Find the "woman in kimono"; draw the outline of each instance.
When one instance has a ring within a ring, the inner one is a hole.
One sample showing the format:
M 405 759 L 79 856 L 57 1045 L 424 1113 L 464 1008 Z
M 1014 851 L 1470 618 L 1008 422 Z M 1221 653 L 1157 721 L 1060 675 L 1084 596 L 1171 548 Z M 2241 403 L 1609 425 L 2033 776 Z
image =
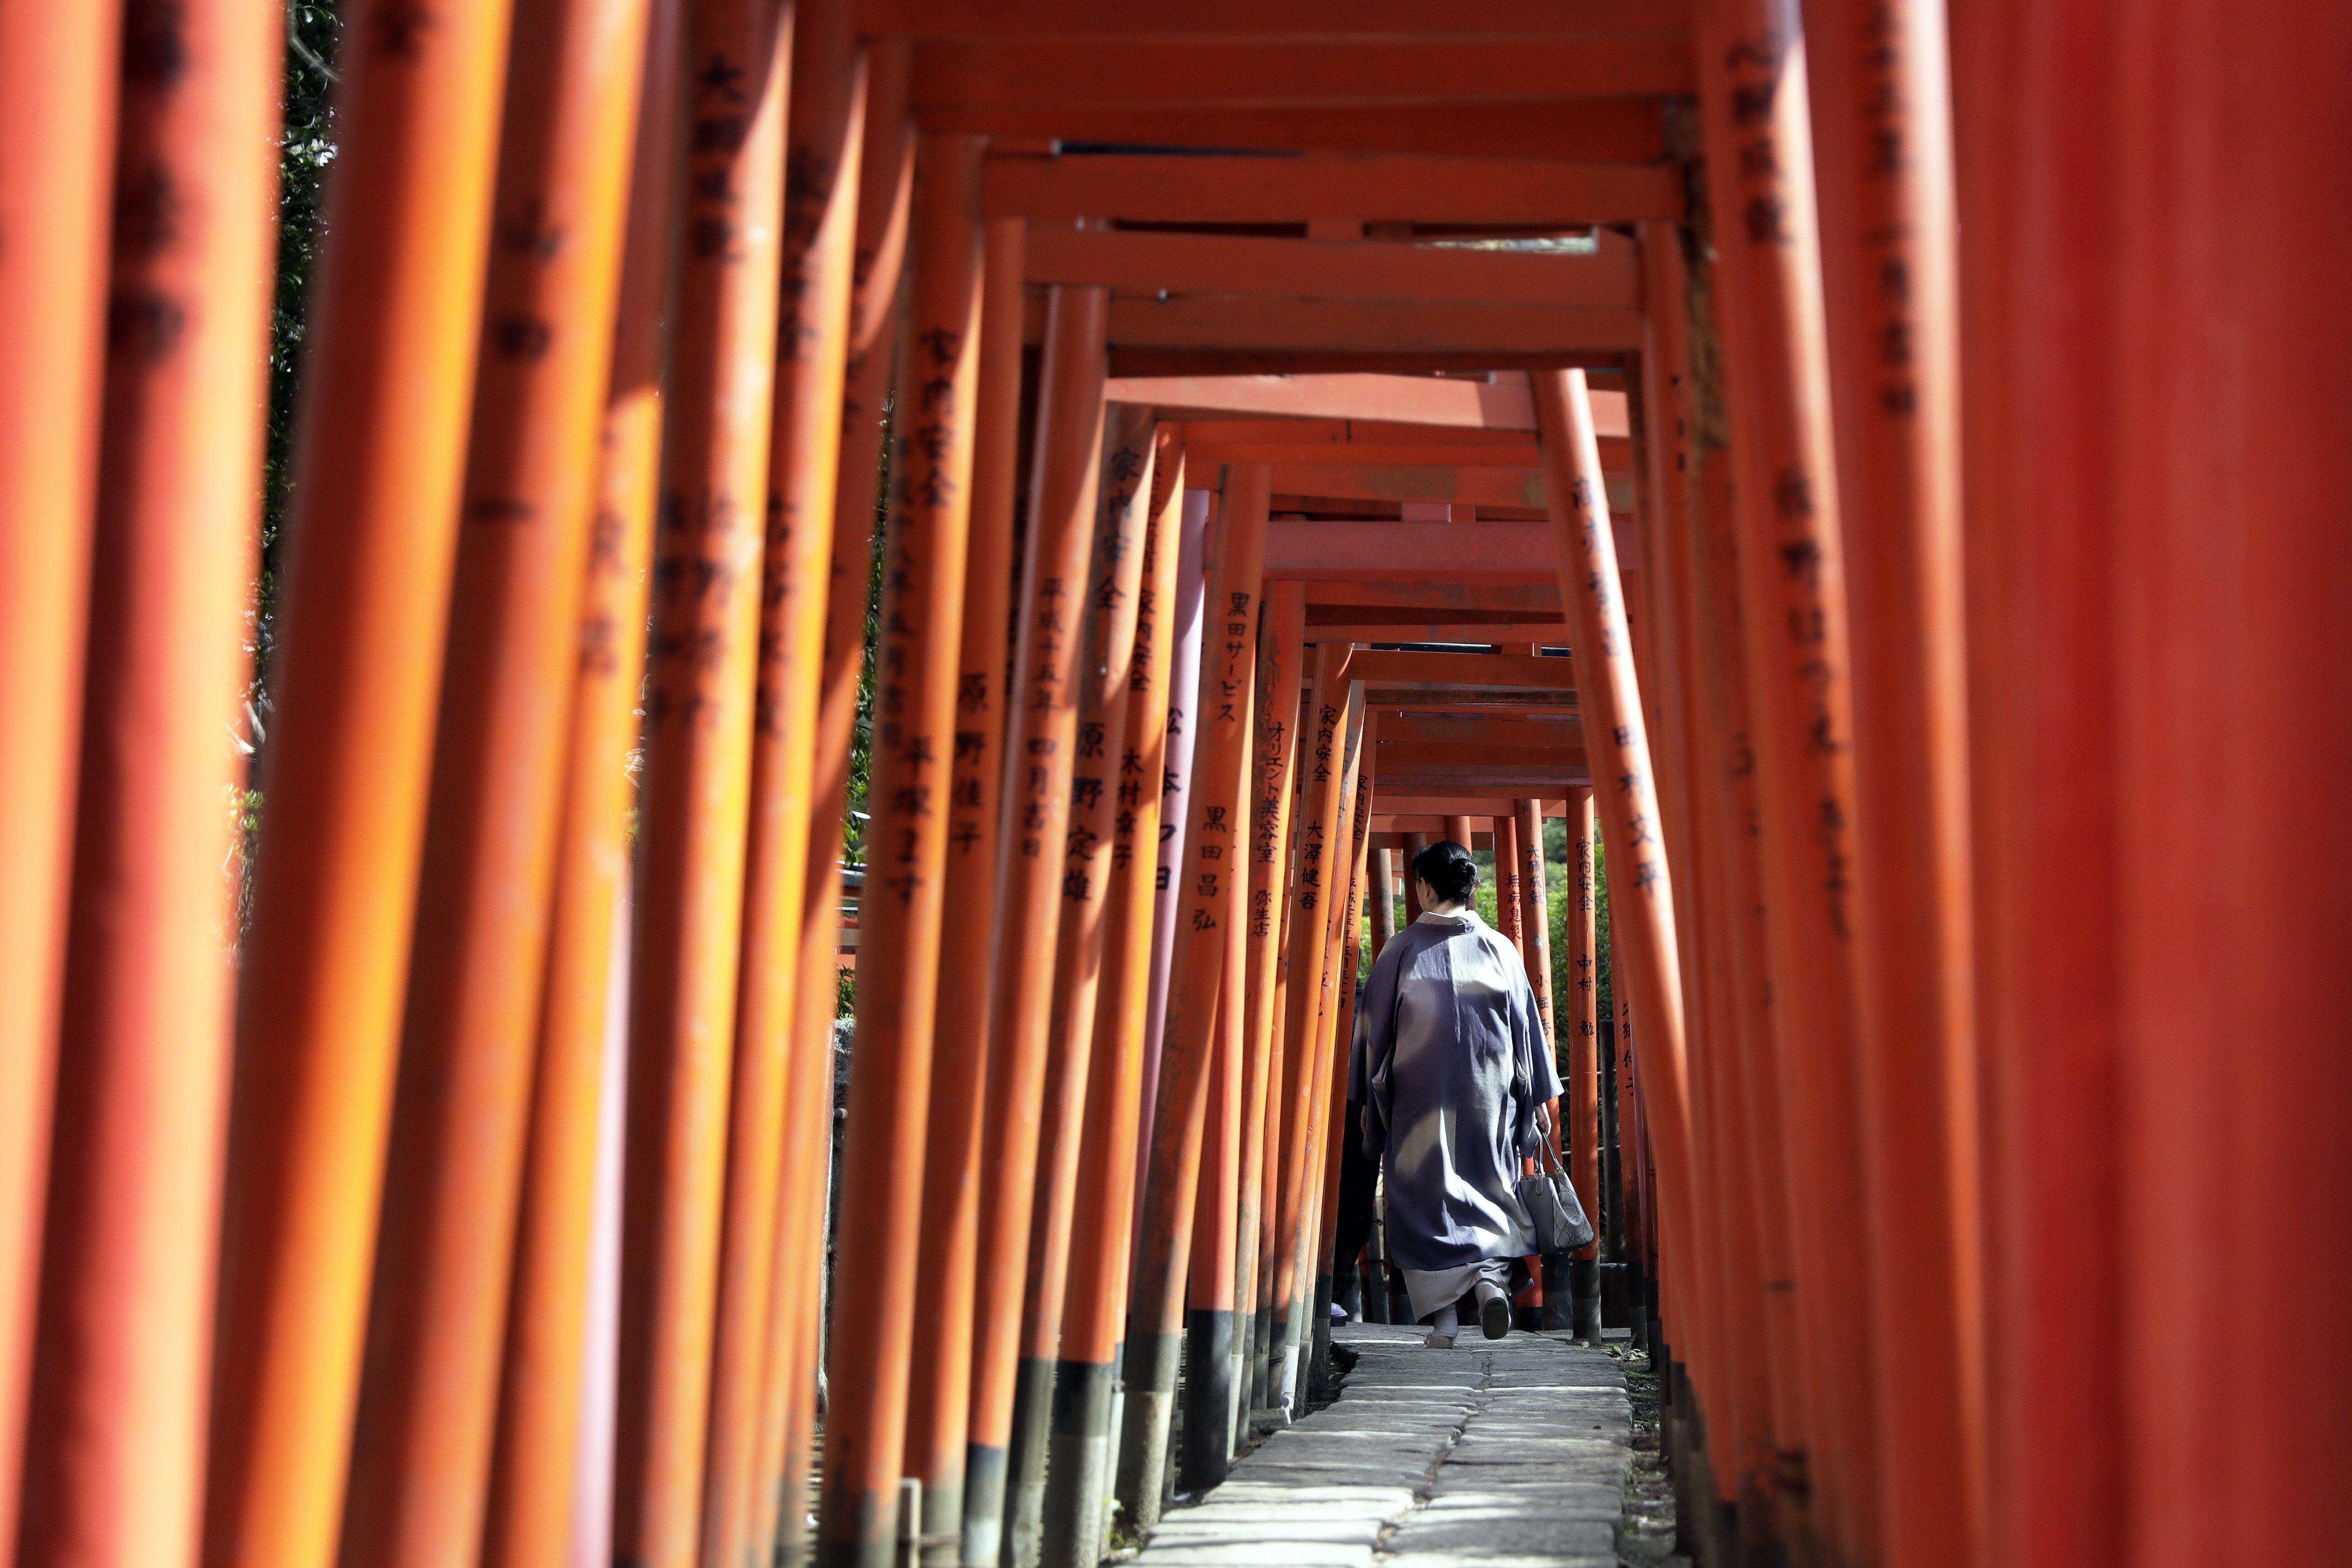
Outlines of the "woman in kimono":
M 1522 960 L 1514 946 L 1470 907 L 1478 871 L 1466 849 L 1443 840 L 1413 858 L 1423 913 L 1386 945 L 1373 966 L 1360 1009 L 1349 1098 L 1360 1100 L 1363 1148 L 1385 1176 L 1388 1252 L 1403 1275 L 1417 1319 L 1431 1323 L 1430 1346 L 1450 1345 L 1459 1330 L 1458 1302 L 1472 1296 L 1485 1337 L 1502 1338 L 1510 1328 L 1513 1270 L 1534 1248 L 1529 1220 L 1517 1193 L 1523 1161 L 1549 1133 L 1546 1104 L 1559 1094 L 1560 1083 Z

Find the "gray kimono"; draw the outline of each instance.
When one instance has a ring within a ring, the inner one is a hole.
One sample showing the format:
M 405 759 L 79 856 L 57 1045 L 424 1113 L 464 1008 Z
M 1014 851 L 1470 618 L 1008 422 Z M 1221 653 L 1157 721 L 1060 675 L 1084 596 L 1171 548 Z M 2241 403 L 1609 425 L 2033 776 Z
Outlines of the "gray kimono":
M 1390 941 L 1375 962 L 1359 1010 L 1349 1097 L 1367 1107 L 1363 1148 L 1385 1176 L 1388 1255 L 1406 1272 L 1469 1281 L 1487 1260 L 1515 1259 L 1534 1250 L 1528 1222 L 1516 1192 L 1523 1157 L 1538 1150 L 1538 1110 L 1560 1092 L 1560 1083 L 1522 960 L 1511 943 L 1470 911 L 1455 915 L 1423 914 Z

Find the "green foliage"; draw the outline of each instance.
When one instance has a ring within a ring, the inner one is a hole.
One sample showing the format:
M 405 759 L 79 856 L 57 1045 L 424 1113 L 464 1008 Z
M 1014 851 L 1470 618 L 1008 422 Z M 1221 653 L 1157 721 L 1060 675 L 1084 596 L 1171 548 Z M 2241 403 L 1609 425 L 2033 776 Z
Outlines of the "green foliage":
M 307 316 L 323 233 L 323 202 L 327 173 L 336 155 L 332 70 L 341 36 L 341 0 L 292 0 L 287 6 L 288 33 L 280 144 L 279 242 L 274 288 L 269 391 L 263 482 L 262 553 L 253 632 L 256 690 L 263 686 L 277 630 L 286 524 L 291 502 L 292 467 L 299 374 L 306 338 Z
M 881 418 L 883 430 L 877 479 L 873 546 L 868 566 L 869 578 L 863 659 L 852 743 L 845 822 L 844 858 L 851 865 L 864 862 L 864 839 L 871 767 L 873 703 L 882 591 L 882 566 L 889 520 L 893 396 L 884 400 Z

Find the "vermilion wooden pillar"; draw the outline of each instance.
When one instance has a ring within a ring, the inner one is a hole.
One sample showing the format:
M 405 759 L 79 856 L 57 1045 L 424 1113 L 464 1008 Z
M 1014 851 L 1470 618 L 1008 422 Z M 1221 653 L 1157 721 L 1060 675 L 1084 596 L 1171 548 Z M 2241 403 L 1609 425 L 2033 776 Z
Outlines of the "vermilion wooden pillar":
M 340 65 L 338 156 L 325 211 L 326 252 L 308 346 L 284 627 L 275 656 L 276 717 L 263 787 L 269 804 L 244 969 L 227 1184 L 205 1554 L 208 1563 L 322 1568 L 333 1558 L 346 1484 L 426 800 L 488 246 L 509 7 L 493 0 L 441 15 L 433 27 L 360 29 Z
M 1843 550 L 1822 321 L 1805 52 L 1790 0 L 1709 0 L 1700 7 L 1698 61 L 1717 264 L 1713 273 L 1732 441 L 1749 692 L 1777 1039 L 1797 1178 L 1792 1210 L 1813 1364 L 1829 1375 L 1813 1422 L 1821 1439 L 1812 1475 L 1822 1541 L 1832 1560 L 1871 1561 L 1880 1549 L 1879 1456 L 1858 1088 L 1855 930 L 1863 912 L 1854 895 L 1858 851 Z
M 1599 1262 L 1605 1239 L 1601 1158 L 1602 1137 L 1597 1000 L 1596 889 L 1592 849 L 1596 831 L 1591 787 L 1570 789 L 1565 817 L 1570 885 L 1564 912 L 1569 996 L 1556 1003 L 1557 1026 L 1564 1061 L 1563 1141 L 1571 1181 L 1596 1230 L 1595 1242 L 1577 1253 L 1571 1271 L 1571 1293 L 1579 1312 L 1591 1314 L 1589 1323 L 1580 1316 L 1575 1326 L 1580 1337 L 1595 1340 L 1600 1329 Z M 1612 1192 L 1606 1202 L 1622 1212 L 1622 1197 Z
M 0 231 L 16 237 L 0 251 L 0 721 L 12 739 L 13 765 L 0 772 L 0 808 L 26 838 L 0 881 L 0 1539 L 15 1540 L 38 1295 L 57 1033 L 63 985 L 89 567 L 103 384 L 109 236 L 121 56 L 121 5 L 22 4 L 0 11 Z
M 604 392 L 608 385 L 646 8 L 642 0 L 520 0 L 516 24 L 542 46 L 517 55 L 509 76 L 485 311 L 489 325 L 478 373 L 412 961 L 377 1260 L 378 1272 L 341 1560 L 353 1567 L 445 1562 L 478 1555 L 490 1465 L 547 950 L 583 590 L 593 528 Z
M 2342 597 L 2352 585 L 2352 542 L 2343 525 L 2348 454 L 2336 433 L 2352 406 L 2338 370 L 2352 341 L 2352 311 L 2335 282 L 2347 214 L 2323 192 L 2339 176 L 2348 108 L 2336 85 L 2352 62 L 2352 17 L 2307 2 L 2249 13 L 2184 0 L 2147 16 L 2118 10 L 2103 18 L 2116 82 L 2115 139 L 2122 177 L 2107 254 L 2083 256 L 2116 292 L 2116 450 L 2127 457 L 2108 543 L 2119 685 L 2119 1039 L 2126 1465 L 2133 1484 L 2126 1532 L 2140 1563 L 2166 1568 L 2221 1557 L 2321 1560 L 2346 1551 L 2332 1490 L 2352 1462 L 2352 1351 L 2334 1327 L 2352 1314 L 2352 1262 L 2329 1239 L 2352 1229 L 2352 1152 L 2342 1134 L 2352 1075 L 2344 1050 L 2345 953 L 2352 948 L 2352 838 L 2336 800 L 2352 746 L 2352 644 Z M 2180 1362 L 2230 1322 L 2262 1322 L 2280 1353 L 2239 1377 L 2210 1361 Z M 2210 747 L 2211 769 L 2156 771 L 2169 747 Z M 2151 1297 L 2171 1253 L 2174 1294 Z
M 1240 865 L 1249 757 L 1244 683 L 1252 678 L 1272 473 L 1266 465 L 1233 465 L 1210 586 L 1196 721 L 1202 726 L 1191 793 L 1174 969 L 1138 1253 L 1125 1371 L 1127 1400 L 1118 1469 L 1118 1495 L 1126 1517 L 1143 1529 L 1157 1521 L 1175 1387 L 1194 1195 L 1207 1101 L 1209 1053 L 1225 956 L 1226 881 Z
M 883 554 L 866 891 L 860 905 L 857 1036 L 845 1140 L 834 1297 L 838 1322 L 859 1323 L 861 1332 L 832 1337 L 817 1558 L 830 1568 L 887 1568 L 895 1557 L 921 1212 L 921 1169 L 936 1007 L 948 826 L 942 794 L 950 779 L 977 387 L 983 236 L 979 192 L 982 147 L 973 137 L 925 136 L 919 153 L 907 377 L 936 389 L 894 432 L 892 518 Z
M 825 1158 L 835 1145 L 835 1019 L 839 1003 L 838 952 L 845 891 L 837 872 L 845 844 L 845 812 L 869 608 L 885 413 L 903 333 L 905 264 L 917 140 L 907 109 L 909 49 L 904 40 L 876 39 L 866 47 L 866 90 L 839 464 L 814 754 L 808 876 L 805 884 L 782 1166 L 792 1170 Z M 754 1491 L 760 1512 L 753 1537 L 772 1532 L 779 1562 L 804 1563 L 811 1551 L 809 1490 L 815 1441 L 825 1197 L 819 1187 L 797 1203 L 779 1201 L 777 1260 L 757 1469 L 771 1479 Z M 973 466 L 977 476 L 989 427 L 978 414 Z M 987 492 L 975 486 L 975 509 Z
M 661 1566 L 690 1563 L 700 1540 L 715 1300 L 731 1072 L 760 602 L 758 584 L 770 440 L 790 34 L 773 5 L 709 0 L 688 7 L 687 57 L 725 68 L 697 72 L 684 109 L 688 120 L 739 114 L 746 130 L 740 143 L 690 140 L 684 222 L 702 243 L 686 245 L 672 340 L 662 527 L 657 528 L 639 850 L 642 870 L 633 971 L 628 1153 L 614 1550 Z
M 951 1026 L 936 1037 L 925 1172 L 925 1264 L 918 1304 L 908 1435 L 907 1471 L 922 1481 L 923 1561 L 945 1568 L 959 1563 L 967 1452 L 985 1096 L 994 944 L 992 921 L 950 921 L 944 935 L 939 996 Z M 946 908 L 986 908 L 994 896 L 1003 834 L 1001 806 L 1008 703 L 1003 632 L 1011 614 L 1022 367 L 1022 277 L 1026 220 L 990 219 L 987 227 L 972 506 L 957 704 L 957 744 L 951 773 Z
M 1428 847 L 1431 840 L 1428 834 L 1416 832 L 1406 834 L 1401 873 L 1407 924 L 1418 920 L 1423 909 L 1419 895 L 1420 880 L 1414 863 L 1420 852 Z
M 1004 1465 L 1014 1414 L 1041 1108 L 1054 1012 L 1055 958 L 1062 914 L 1063 866 L 1079 713 L 1079 661 L 1089 599 L 1088 565 L 1103 456 L 1106 290 L 1060 287 L 1051 291 L 1024 559 L 1005 755 L 1005 832 L 991 921 L 994 939 L 973 1348 L 973 1385 L 963 1531 L 965 1563 L 996 1562 L 1007 1487 Z
M 792 1103 L 803 922 L 810 877 L 830 884 L 834 869 L 810 866 L 810 821 L 829 573 L 837 492 L 867 68 L 844 5 L 803 3 L 796 9 L 787 142 L 791 160 L 782 256 L 775 400 L 767 497 L 740 981 L 712 1396 L 711 1449 L 705 1481 L 703 1556 L 725 1561 L 769 1549 L 768 1487 L 759 1469 L 768 1368 L 781 1292 L 787 1312 L 800 1281 L 780 1277 L 807 1266 L 777 1248 L 780 1220 L 822 1203 L 830 1165 L 793 1124 L 808 1113 Z
M 1202 660 L 1213 507 L 1219 494 L 1204 485 L 1215 476 L 1196 474 L 1195 481 L 1204 486 L 1186 492 L 1180 540 L 1173 617 L 1174 643 L 1169 685 L 1167 751 L 1162 770 L 1161 835 L 1157 855 L 1152 969 L 1146 1014 L 1146 1037 L 1134 1189 L 1137 1207 L 1133 1228 L 1139 1231 L 1146 1168 L 1150 1156 L 1179 904 L 1178 878 L 1181 870 L 1187 821 L 1186 795 L 1191 786 L 1200 664 Z
M 1557 1049 L 1559 1043 L 1555 1018 L 1543 801 L 1528 800 L 1517 802 L 1516 813 L 1517 863 L 1524 956 L 1548 1040 Z M 1374 876 L 1375 933 L 1381 927 L 1381 909 L 1386 906 L 1388 883 Z M 1563 1130 L 1556 1121 L 1555 1133 Z M 1386 918 L 1392 924 L 1392 912 Z
M 1092 1568 L 1101 1556 L 1111 1482 L 1115 1381 L 1127 1300 L 1132 1242 L 1132 1194 L 1153 931 L 1160 774 L 1166 753 L 1172 618 L 1184 493 L 1183 450 L 1176 424 L 1161 424 L 1156 434 L 1151 526 L 1146 541 L 1127 701 L 1127 735 L 1118 763 L 1103 973 L 1094 1017 L 1094 1052 L 1072 1228 L 1072 1262 L 1056 1371 L 1041 1556 L 1047 1568 Z
M 614 1033 L 615 922 L 630 873 L 628 757 L 638 738 L 637 708 L 645 665 L 648 575 L 661 435 L 662 321 L 674 281 L 675 162 L 680 97 L 681 0 L 657 0 L 649 7 L 610 376 L 600 434 L 595 520 L 580 611 L 572 707 L 532 1107 L 504 1352 L 504 1375 L 481 1551 L 486 1568 L 555 1568 L 570 1561 L 579 1491 L 593 1297 L 612 1277 L 593 1281 L 602 1129 L 617 1123 L 621 1107 L 605 1094 L 607 1041 Z M 609 1483 L 599 1511 L 609 1519 Z
M 1223 1481 L 1234 1446 L 1232 1340 L 1236 1291 L 1243 1061 L 1246 1020 L 1246 881 L 1238 873 L 1225 880 L 1225 904 L 1219 918 L 1227 940 L 1223 986 L 1217 1015 L 1186 1283 L 1184 1364 L 1186 1391 L 1184 1427 L 1177 1448 L 1176 1487 L 1197 1495 Z M 1253 708 L 1255 681 L 1246 687 Z
M 1494 889 L 1496 909 L 1496 928 L 1519 952 L 1523 964 L 1528 956 L 1521 891 L 1521 870 L 1517 817 L 1497 815 L 1491 820 L 1494 851 Z
M 1643 1075 L 1653 1134 L 1659 1139 L 1666 1224 L 1685 1236 L 1696 1234 L 1690 1176 L 1692 1157 L 1673 886 L 1659 824 L 1659 815 L 1589 398 L 1581 371 L 1531 374 L 1543 450 L 1547 498 L 1594 778 L 1610 780 L 1595 790 L 1600 825 L 1608 844 L 1614 970 L 1646 998 Z
M 236 824 L 222 809 L 240 770 L 228 747 L 247 670 L 241 641 L 256 554 L 272 181 L 280 22 L 262 8 L 212 5 L 134 16 L 124 41 L 104 419 L 81 756 L 56 1106 L 21 1535 L 2 1513 L 26 1564 L 192 1563 L 199 1542 L 233 971 L 223 951 L 224 867 L 237 864 Z M 16 486 L 90 455 L 86 442 L 21 455 L 5 436 L 7 533 L 54 531 L 53 549 L 74 549 L 77 519 L 43 505 L 19 511 Z M 18 226 L 16 169 L 0 178 L 0 222 L 38 265 L 85 237 L 63 213 L 55 234 Z M 8 114 L 9 161 L 53 152 L 23 120 L 104 109 L 104 92 Z M 0 340 L 15 349 L 19 303 L 64 311 L 59 339 L 89 322 L 72 290 L 97 291 L 96 268 L 62 295 L 0 305 Z M 58 73 L 40 84 L 10 80 L 0 91 L 64 99 L 76 85 L 69 62 L 41 49 L 6 68 L 46 64 Z M 54 645 L 48 676 L 8 665 L 16 702 L 56 688 L 79 661 Z M 9 1334 L 3 1457 L 16 1462 L 15 1338 Z M 38 436 L 43 415 L 0 392 L 0 415 Z M 12 1036 L 0 1045 L 12 1071 L 37 1060 Z M 202 219 L 140 204 L 160 189 Z M 72 588 L 54 579 L 20 584 L 54 601 Z M 32 41 L 0 23 L 0 48 L 34 50 Z M 58 391 L 98 367 L 96 353 L 60 375 Z M 14 542 L 0 547 L 0 571 L 26 567 Z M 90 174 L 73 148 L 58 160 L 63 174 Z M 37 871 L 65 842 L 26 847 Z M 89 402 L 68 390 L 64 419 L 86 413 Z M 0 288 L 29 284 L 0 259 Z M 10 1009 L 55 1000 L 46 983 Z M 45 747 L 32 745 L 26 761 L 46 769 Z M 0 1263 L 5 1288 L 31 1285 Z M 72 194 L 95 205 L 104 183 Z
M 1308 1173 L 1318 1196 L 1311 1230 L 1313 1291 L 1308 1308 L 1312 1328 L 1310 1354 L 1303 1373 L 1303 1394 L 1315 1398 L 1328 1397 L 1329 1337 L 1339 1174 L 1347 1099 L 1347 1079 L 1362 948 L 1362 904 L 1366 848 L 1374 782 L 1373 757 L 1377 718 L 1365 711 L 1360 685 L 1353 692 L 1353 708 L 1360 717 L 1354 732 L 1343 826 L 1345 896 L 1333 909 L 1332 954 L 1328 965 L 1322 1058 L 1315 1096 L 1315 1155 Z
M 1068 789 L 1068 821 L 1060 848 L 1060 936 L 1053 970 L 1045 1076 L 1039 1105 L 1034 1197 L 1026 1249 L 1028 1283 L 1024 1294 L 1008 1469 L 1009 1556 L 1017 1568 L 1031 1568 L 1038 1560 L 1044 1525 L 1046 1450 L 1050 1436 L 1080 1153 L 1086 1127 L 1118 818 L 1143 564 L 1150 528 L 1156 423 L 1149 407 L 1123 404 L 1108 411 L 1099 454 L 1098 507 L 1090 525 L 1094 546 L 1083 581 L 1082 642 L 1073 673 L 1078 716 Z
M 1272 1332 L 1271 1281 L 1260 1279 L 1278 1222 L 1278 1203 L 1266 1203 L 1266 1194 L 1278 1192 L 1284 1052 L 1281 974 L 1289 888 L 1289 863 L 1294 828 L 1292 807 L 1302 745 L 1297 697 L 1301 683 L 1306 600 L 1304 583 L 1287 579 L 1268 585 L 1266 609 L 1261 622 L 1254 732 L 1255 755 L 1251 800 L 1250 886 L 1241 1211 L 1236 1232 L 1238 1291 L 1235 1310 L 1249 1320 L 1237 1327 L 1237 1343 L 1243 1343 L 1247 1394 L 1242 1398 L 1243 1419 L 1265 1404 L 1265 1345 Z
M 1310 1200 L 1308 1151 L 1314 1109 L 1312 1088 L 1318 1068 L 1317 1024 L 1331 936 L 1329 904 L 1344 873 L 1339 853 L 1348 737 L 1354 721 L 1346 671 L 1349 646 L 1326 643 L 1317 649 L 1313 734 L 1301 737 L 1307 752 L 1299 763 L 1307 786 L 1291 904 L 1282 1104 L 1288 1124 L 1282 1136 L 1282 1183 L 1277 1217 L 1269 1395 L 1286 1411 L 1295 1384 L 1301 1327 L 1292 1306 L 1297 1295 L 1304 1206 Z
M 1895 1568 L 1969 1568 L 1986 1562 L 1983 1324 L 1960 508 L 1957 240 L 1945 6 L 1937 0 L 1885 5 L 1811 0 L 1806 7 L 1853 632 L 1855 782 L 1860 816 L 1859 987 L 1864 1155 L 1867 1160 L 1878 1425 L 1883 1443 L 1885 1560 Z

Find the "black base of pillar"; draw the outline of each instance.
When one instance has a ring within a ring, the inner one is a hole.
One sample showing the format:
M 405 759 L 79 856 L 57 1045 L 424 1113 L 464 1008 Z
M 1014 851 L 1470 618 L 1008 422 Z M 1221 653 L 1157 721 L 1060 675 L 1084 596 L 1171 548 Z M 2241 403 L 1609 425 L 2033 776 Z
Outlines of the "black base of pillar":
M 1273 1337 L 1273 1312 L 1270 1305 L 1262 1305 L 1254 1312 L 1250 1327 L 1252 1338 L 1248 1405 L 1252 1411 L 1265 1408 L 1269 1403 L 1269 1358 Z
M 1040 1561 L 1045 1568 L 1097 1568 L 1104 1544 L 1104 1500 L 1109 1490 L 1110 1425 L 1115 1381 L 1111 1364 L 1063 1360 L 1057 1364 L 1053 1389 L 1050 1444 L 1043 1510 Z
M 887 1497 L 861 1491 L 846 1499 L 828 1495 L 821 1520 L 814 1559 L 818 1568 L 894 1568 L 898 1551 L 898 1499 L 895 1493 Z
M 1008 1456 L 1005 1448 L 972 1444 L 967 1446 L 962 1514 L 957 1527 L 961 1537 L 960 1562 L 966 1564 L 995 1564 L 1003 1546 L 1003 1514 L 1006 1488 Z
M 1043 1358 L 1024 1357 L 1017 1364 L 1011 1437 L 1007 1460 L 1008 1486 L 1004 1507 L 1004 1548 L 1001 1555 L 1003 1568 L 1036 1568 L 1040 1553 L 1047 1452 L 1055 1387 L 1055 1362 Z
M 925 1543 L 919 1547 L 916 1558 L 921 1568 L 960 1568 L 961 1561 L 961 1534 L 964 1508 L 964 1483 L 961 1474 L 926 1479 L 922 1488 L 919 1528 Z
M 1578 1339 L 1595 1345 L 1601 1342 L 1601 1309 L 1599 1263 L 1590 1259 L 1570 1259 L 1566 1273 L 1570 1321 L 1565 1325 Z
M 1572 1262 L 1565 1254 L 1545 1254 L 1541 1259 L 1542 1305 L 1540 1311 L 1540 1325 L 1546 1332 L 1566 1332 L 1573 1327 L 1573 1320 L 1570 1284 Z
M 1185 1429 L 1180 1454 L 1180 1486 L 1196 1494 L 1223 1481 L 1230 1467 L 1231 1449 L 1233 1313 L 1229 1310 L 1188 1309 L 1185 1344 Z
M 1309 1405 L 1322 1403 L 1329 1399 L 1330 1335 L 1331 1322 L 1329 1310 L 1333 1298 L 1333 1277 L 1327 1272 L 1318 1276 L 1312 1312 L 1313 1332 L 1310 1347 L 1310 1359 L 1306 1376 L 1307 1401 Z
M 1160 1518 L 1182 1339 L 1178 1333 L 1129 1333 L 1123 1364 L 1125 1403 L 1117 1466 L 1116 1495 L 1130 1529 L 1139 1533 L 1156 1524 Z

